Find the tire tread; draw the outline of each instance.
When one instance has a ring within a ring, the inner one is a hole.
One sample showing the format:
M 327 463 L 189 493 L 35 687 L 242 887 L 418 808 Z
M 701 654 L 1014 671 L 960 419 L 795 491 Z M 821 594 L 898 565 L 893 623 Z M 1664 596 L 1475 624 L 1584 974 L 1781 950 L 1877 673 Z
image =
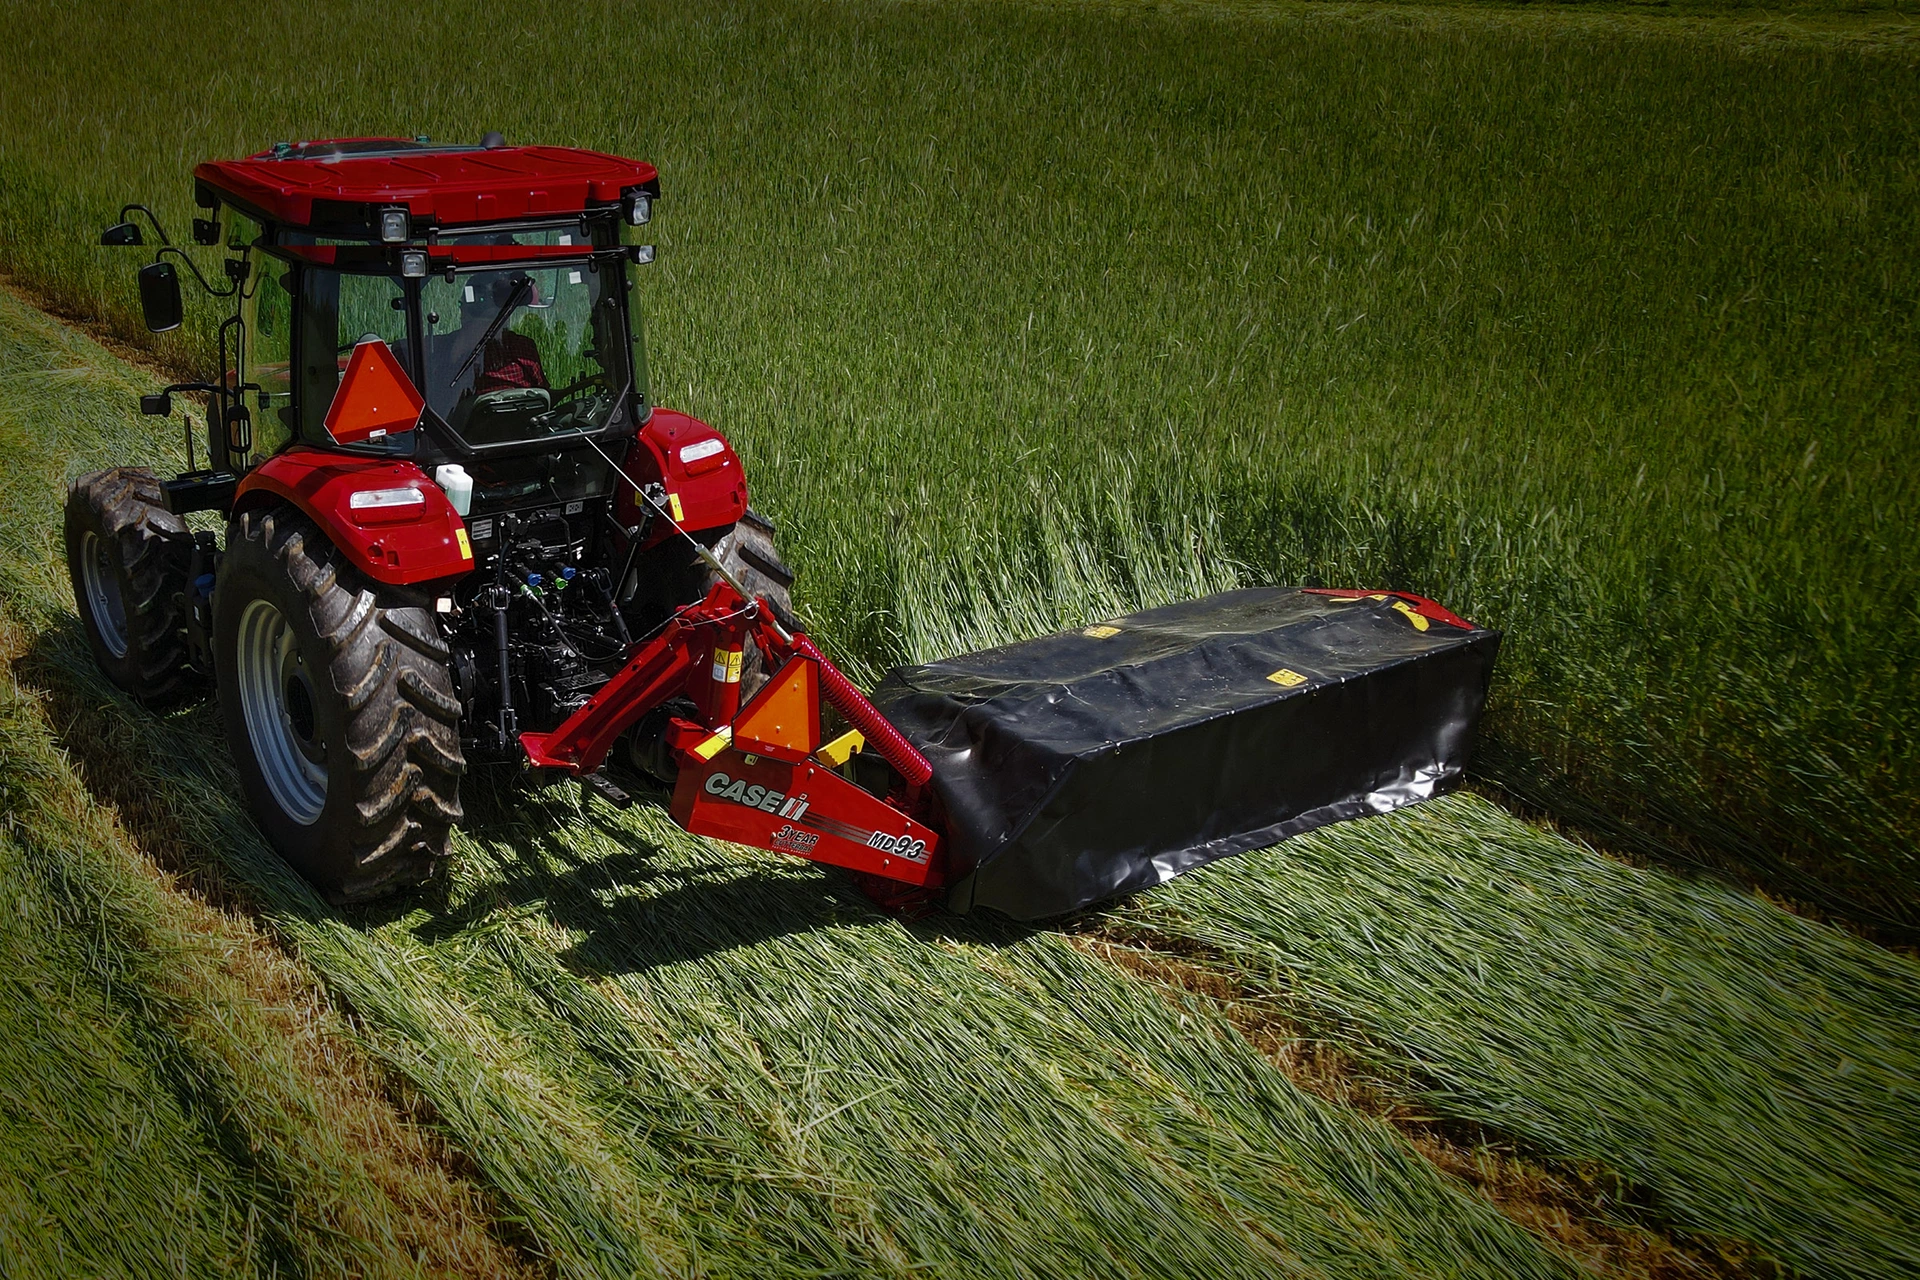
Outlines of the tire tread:
M 448 855 L 451 829 L 464 817 L 457 790 L 466 767 L 457 732 L 460 709 L 436 619 L 429 610 L 365 579 L 305 516 L 287 507 L 245 513 L 235 521 L 229 538 L 260 543 L 307 602 L 309 619 L 328 652 L 328 677 L 346 708 L 345 739 L 357 791 L 350 811 L 356 828 L 348 834 L 352 865 L 340 883 L 318 886 L 336 905 L 366 901 L 431 878 Z

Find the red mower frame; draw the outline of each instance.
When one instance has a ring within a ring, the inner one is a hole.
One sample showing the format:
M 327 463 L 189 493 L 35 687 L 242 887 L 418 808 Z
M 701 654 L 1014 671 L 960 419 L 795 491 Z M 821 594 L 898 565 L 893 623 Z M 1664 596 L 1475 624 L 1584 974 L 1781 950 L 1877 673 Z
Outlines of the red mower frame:
M 520 735 L 531 763 L 590 779 L 622 733 L 673 698 L 688 698 L 702 719 L 671 718 L 664 739 L 678 770 L 670 812 L 677 823 L 692 833 L 783 852 L 928 891 L 945 886 L 946 872 L 931 790 L 932 767 L 804 634 L 786 630 L 764 604 L 723 580 L 702 601 L 675 614 L 656 635 L 638 645 L 624 665 L 587 703 L 551 732 Z M 898 777 L 887 798 L 876 796 L 838 771 L 862 744 L 870 745 Z M 774 674 L 744 706 L 739 699 L 743 653 L 751 640 Z M 823 742 L 822 702 L 841 714 L 852 729 L 832 742 Z

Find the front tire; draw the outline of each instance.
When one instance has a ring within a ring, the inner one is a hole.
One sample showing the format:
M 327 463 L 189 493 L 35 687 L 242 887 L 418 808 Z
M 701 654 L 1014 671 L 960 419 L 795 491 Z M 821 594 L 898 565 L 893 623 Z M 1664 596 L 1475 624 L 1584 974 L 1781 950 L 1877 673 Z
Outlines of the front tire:
M 423 599 L 363 577 L 303 514 L 284 506 L 244 512 L 232 522 L 213 603 L 215 662 L 226 734 L 254 815 L 271 842 L 296 870 L 336 905 L 365 901 L 429 879 L 446 857 L 451 827 L 461 818 L 458 784 L 465 767 L 458 736 L 460 709 L 437 620 Z
M 191 691 L 193 681 L 183 629 L 182 605 L 192 553 L 192 536 L 183 521 L 165 507 L 158 479 L 146 468 L 122 466 L 76 479 L 70 487 L 63 517 L 67 557 L 76 603 L 93 657 L 111 682 L 145 705 L 166 705 Z

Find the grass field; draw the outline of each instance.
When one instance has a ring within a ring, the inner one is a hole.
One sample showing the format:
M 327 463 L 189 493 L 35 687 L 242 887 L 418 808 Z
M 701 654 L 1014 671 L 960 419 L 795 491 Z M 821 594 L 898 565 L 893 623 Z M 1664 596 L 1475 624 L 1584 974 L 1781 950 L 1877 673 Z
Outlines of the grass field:
M 411 12 L 337 2 L 307 21 L 181 5 L 128 7 L 112 25 L 66 6 L 11 5 L 0 171 L 0 261 L 71 306 L 129 326 L 130 263 L 88 243 L 124 199 L 150 198 L 184 224 L 190 163 L 292 137 L 386 130 L 466 139 L 484 130 L 647 155 L 663 169 L 662 260 L 648 298 L 661 398 L 718 422 L 742 443 L 760 504 L 782 522 L 810 616 L 868 670 L 963 635 L 978 614 L 1077 620 L 1094 611 L 1079 566 L 1128 590 L 1149 575 L 1402 585 L 1510 632 L 1482 773 L 1544 809 L 1600 825 L 1614 841 L 1734 865 L 1787 893 L 1912 930 L 1920 817 L 1912 726 L 1920 721 L 1915 585 L 1916 215 L 1920 59 L 1898 9 L 1763 25 L 1583 9 L 1563 21 L 1490 9 L 803 5 L 685 9 L 580 4 L 516 21 L 514 38 L 474 42 L 489 9 Z M 1130 561 L 1143 543 L 1169 564 Z
M 0 266 L 69 314 L 131 339 L 131 259 L 89 246 L 123 199 L 147 198 L 184 225 L 190 163 L 292 137 L 384 131 L 578 142 L 655 159 L 667 190 L 648 302 L 657 396 L 730 432 L 801 576 L 800 604 L 832 647 L 869 678 L 900 657 L 931 657 L 1242 581 L 1367 582 L 1421 590 L 1510 633 L 1480 769 L 1484 782 L 1630 852 L 1705 861 L 1907 937 L 1919 928 L 1914 464 L 1920 53 L 1898 8 L 1797 14 L 1463 8 L 793 4 L 748 8 L 461 8 L 442 18 L 337 2 L 299 17 L 132 5 L 111 25 L 66 6 L 0 8 Z M 310 1067 L 208 1035 L 173 996 L 120 1021 L 90 975 L 123 964 L 51 927 L 0 939 L 76 995 L 18 1048 L 8 1085 L 69 1054 L 104 1065 L 48 1126 L 100 1161 L 127 1090 L 155 1089 L 151 1162 L 34 1185 L 35 1163 L 0 1166 L 11 1196 L 53 1222 L 167 1204 L 126 1239 L 125 1272 L 173 1240 L 181 1267 L 689 1274 L 1567 1275 L 1580 1252 L 1516 1224 L 1388 1125 L 1308 1090 L 1210 1000 L 1108 962 L 1115 947 L 1171 952 L 1340 1045 L 1404 1103 L 1623 1188 L 1596 1213 L 1680 1247 L 1585 1262 L 1636 1275 L 1737 1268 L 1890 1278 L 1920 1268 L 1920 969 L 1910 960 L 1715 883 L 1621 865 L 1474 796 L 1333 830 L 1216 868 L 1058 933 L 944 919 L 905 928 L 814 867 L 689 841 L 656 810 L 581 812 L 568 792 L 478 792 L 445 896 L 343 918 L 287 876 L 242 814 L 211 712 L 135 716 L 91 672 L 57 561 L 57 498 L 65 476 L 178 451 L 129 414 L 139 375 L 16 303 L 0 299 L 0 584 L 26 689 L 3 708 L 32 746 L 5 756 L 7 888 L 46 920 L 108 918 L 112 892 L 72 887 L 71 867 L 142 863 L 110 828 L 82 845 L 19 835 L 12 814 L 89 812 L 85 789 L 277 940 L 378 1075 L 359 1105 L 410 1100 L 372 1142 L 311 1129 Z M 127 935 L 136 994 L 190 973 L 178 927 Z M 411 1153 L 374 1180 L 341 1172 L 360 1150 Z M 209 311 L 160 357 L 203 361 Z M 308 1217 L 391 1243 L 357 1256 Z M 413 1263 L 424 1220 L 459 1243 Z M 33 1026 L 34 988 L 8 987 L 13 1019 Z M 71 1246 L 111 1271 L 110 1240 Z
M 1569 1265 L 1427 1165 L 1385 1125 L 1338 1111 L 1301 1092 L 1197 1001 L 1185 1009 L 1048 933 L 1019 938 L 987 926 L 908 931 L 816 868 L 770 855 L 741 858 L 683 836 L 656 809 L 610 824 L 563 789 L 538 799 L 475 796 L 482 813 L 445 901 L 351 921 L 327 909 L 265 849 L 239 804 L 223 744 L 207 709 L 162 719 L 95 712 L 104 694 L 64 604 L 52 521 L 11 517 L 46 503 L 61 475 L 111 451 L 153 452 L 121 405 L 123 381 L 89 378 L 73 347 L 5 303 L 15 365 L 51 373 L 0 388 L 0 443 L 11 463 L 1 503 L 10 515 L 0 585 L 35 640 L 23 664 L 79 716 L 66 737 L 91 743 L 95 783 L 112 794 L 158 796 L 181 844 L 250 896 L 293 949 L 355 1013 L 366 1044 L 429 1101 L 446 1130 L 563 1275 L 937 1273 L 975 1275 L 1149 1274 L 1561 1276 Z M 68 392 L 62 413 L 35 414 L 29 396 L 52 381 Z

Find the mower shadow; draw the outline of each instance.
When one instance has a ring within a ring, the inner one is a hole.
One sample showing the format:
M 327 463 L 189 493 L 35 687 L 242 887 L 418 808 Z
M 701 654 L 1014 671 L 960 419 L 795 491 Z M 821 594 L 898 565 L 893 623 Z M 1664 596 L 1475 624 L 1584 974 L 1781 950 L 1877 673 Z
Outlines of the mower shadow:
M 946 939 L 1005 946 L 1034 932 L 1008 921 L 958 917 L 937 909 L 908 922 L 875 904 L 839 869 L 795 862 L 793 871 L 719 855 L 695 865 L 611 819 L 605 807 L 593 802 L 566 816 L 569 826 L 590 826 L 596 836 L 624 847 L 618 853 L 598 858 L 575 853 L 571 843 L 527 828 L 526 810 L 544 796 L 503 779 L 476 787 L 468 805 L 470 830 L 488 842 L 504 876 L 467 904 L 438 914 L 416 931 L 424 940 L 441 940 L 503 914 L 537 916 L 582 939 L 558 955 L 563 964 L 583 977 L 603 978 L 706 959 L 727 952 L 833 928 L 903 927 L 930 946 Z M 636 788 L 636 804 L 666 804 L 665 791 Z

